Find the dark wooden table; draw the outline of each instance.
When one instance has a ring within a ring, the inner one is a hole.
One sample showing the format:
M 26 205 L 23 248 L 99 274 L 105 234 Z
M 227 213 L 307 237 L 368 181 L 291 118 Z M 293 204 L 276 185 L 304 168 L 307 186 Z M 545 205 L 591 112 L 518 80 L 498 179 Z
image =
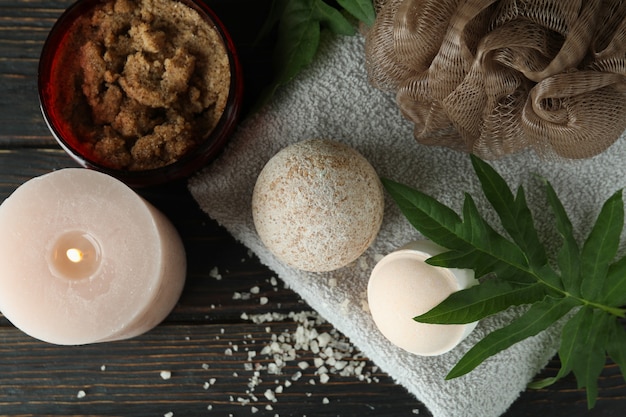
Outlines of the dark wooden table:
M 313 366 L 302 371 L 297 365 L 302 360 L 312 364 L 315 354 L 306 350 L 297 350 L 298 359 L 287 362 L 281 375 L 268 374 L 266 367 L 272 360 L 261 352 L 273 335 L 292 334 L 299 324 L 290 318 L 257 325 L 248 317 L 269 312 L 288 313 L 312 310 L 294 293 L 287 289 L 240 244 L 199 209 L 183 183 L 138 191 L 167 215 L 179 230 L 186 246 L 189 267 L 187 283 L 180 302 L 164 323 L 142 336 L 126 341 L 77 347 L 61 347 L 42 343 L 23 334 L 1 316 L 0 321 L 0 416 L 83 415 L 118 416 L 248 416 L 391 416 L 430 415 L 422 404 L 355 351 L 352 359 L 365 365 L 366 379 L 355 376 L 332 376 L 328 383 L 321 384 Z M 71 159 L 57 146 L 42 120 L 38 106 L 36 75 L 40 50 L 50 28 L 71 0 L 0 0 L 0 202 L 28 179 L 59 168 L 75 166 Z M 551 416 L 622 416 L 626 414 L 626 386 L 615 365 L 607 363 L 601 382 L 600 398 L 594 410 L 587 412 L 584 392 L 577 389 L 573 377 L 568 377 L 547 390 L 524 392 L 505 415 L 509 417 L 542 415 Z M 270 76 L 269 56 L 272 46 L 267 42 L 252 46 L 270 1 L 249 0 L 209 1 L 222 18 L 234 37 L 243 62 L 247 84 L 246 105 L 248 109 Z M 554 359 L 545 372 L 552 375 L 559 362 Z M 334 331 L 329 324 L 319 324 L 317 331 Z M 276 395 L 273 402 L 264 395 L 267 389 Z M 304 375 L 296 381 L 290 380 L 299 370 Z M 280 393 L 276 386 L 290 384 Z

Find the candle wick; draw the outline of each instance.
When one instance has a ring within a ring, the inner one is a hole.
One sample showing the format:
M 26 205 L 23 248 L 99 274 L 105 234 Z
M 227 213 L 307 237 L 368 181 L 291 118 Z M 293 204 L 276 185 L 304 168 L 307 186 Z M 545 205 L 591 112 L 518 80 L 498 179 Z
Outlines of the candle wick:
M 79 249 L 73 248 L 71 248 L 66 251 L 66 255 L 69 260 L 74 263 L 78 263 L 82 261 L 84 254 Z

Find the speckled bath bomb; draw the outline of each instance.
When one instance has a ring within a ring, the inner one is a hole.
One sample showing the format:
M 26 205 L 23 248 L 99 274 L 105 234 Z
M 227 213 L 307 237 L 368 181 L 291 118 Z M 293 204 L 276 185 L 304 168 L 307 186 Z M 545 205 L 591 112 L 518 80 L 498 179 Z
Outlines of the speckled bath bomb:
M 252 212 L 256 229 L 265 246 L 282 261 L 301 270 L 318 272 L 335 270 L 356 260 L 369 246 L 375 238 L 381 226 L 384 207 L 383 188 L 376 172 L 369 162 L 353 148 L 335 141 L 316 139 L 297 143 L 284 148 L 269 160 L 257 179 L 252 200 Z

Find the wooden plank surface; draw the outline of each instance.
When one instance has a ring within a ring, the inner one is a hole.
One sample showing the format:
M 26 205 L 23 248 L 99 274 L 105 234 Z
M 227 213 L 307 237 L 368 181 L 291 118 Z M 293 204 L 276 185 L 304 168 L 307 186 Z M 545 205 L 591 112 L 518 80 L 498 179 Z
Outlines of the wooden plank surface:
M 185 290 L 177 306 L 164 323 L 146 334 L 132 340 L 79 347 L 59 347 L 37 341 L 21 333 L 0 316 L 0 416 L 59 416 L 63 415 L 134 416 L 161 416 L 171 412 L 175 416 L 275 416 L 430 416 L 423 405 L 357 351 L 344 353 L 360 372 L 343 376 L 333 373 L 327 383 L 322 383 L 314 365 L 302 370 L 298 365 L 301 361 L 312 365 L 319 355 L 305 348 L 296 349 L 297 358 L 286 360 L 279 375 L 270 372 L 277 359 L 264 351 L 276 337 L 290 338 L 303 324 L 288 314 L 312 310 L 228 233 L 200 210 L 182 183 L 142 190 L 141 194 L 170 218 L 182 236 L 188 255 L 189 271 Z M 70 2 L 66 0 L 0 0 L 0 202 L 27 179 L 59 168 L 77 166 L 56 145 L 40 116 L 36 91 L 36 76 L 39 51 L 54 20 Z M 608 362 L 601 380 L 600 398 L 594 410 L 587 412 L 584 395 L 571 376 L 546 390 L 524 392 L 504 416 L 622 416 L 626 407 L 626 386 L 616 366 Z M 269 2 L 251 0 L 209 1 L 220 14 L 231 31 L 239 48 L 246 74 L 246 105 L 248 109 L 271 73 L 268 63 L 271 44 L 252 45 Z M 256 324 L 252 319 L 268 313 L 283 314 L 272 322 Z M 319 332 L 335 332 L 329 324 L 319 323 L 313 327 Z M 554 359 L 543 374 L 554 375 L 559 363 Z M 345 341 L 342 335 L 336 333 L 334 340 Z

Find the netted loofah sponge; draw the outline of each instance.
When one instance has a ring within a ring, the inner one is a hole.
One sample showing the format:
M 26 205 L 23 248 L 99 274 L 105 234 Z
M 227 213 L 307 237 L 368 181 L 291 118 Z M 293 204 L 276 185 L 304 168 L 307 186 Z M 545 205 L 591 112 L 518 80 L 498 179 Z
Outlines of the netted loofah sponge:
M 419 143 L 443 146 L 474 153 L 485 159 L 494 159 L 531 147 L 539 152 L 574 159 L 591 157 L 604 151 L 626 130 L 626 2 L 618 0 L 390 0 L 376 2 L 377 18 L 366 39 L 366 62 L 370 82 L 377 88 L 396 92 L 398 105 L 404 116 L 415 124 L 414 135 Z

